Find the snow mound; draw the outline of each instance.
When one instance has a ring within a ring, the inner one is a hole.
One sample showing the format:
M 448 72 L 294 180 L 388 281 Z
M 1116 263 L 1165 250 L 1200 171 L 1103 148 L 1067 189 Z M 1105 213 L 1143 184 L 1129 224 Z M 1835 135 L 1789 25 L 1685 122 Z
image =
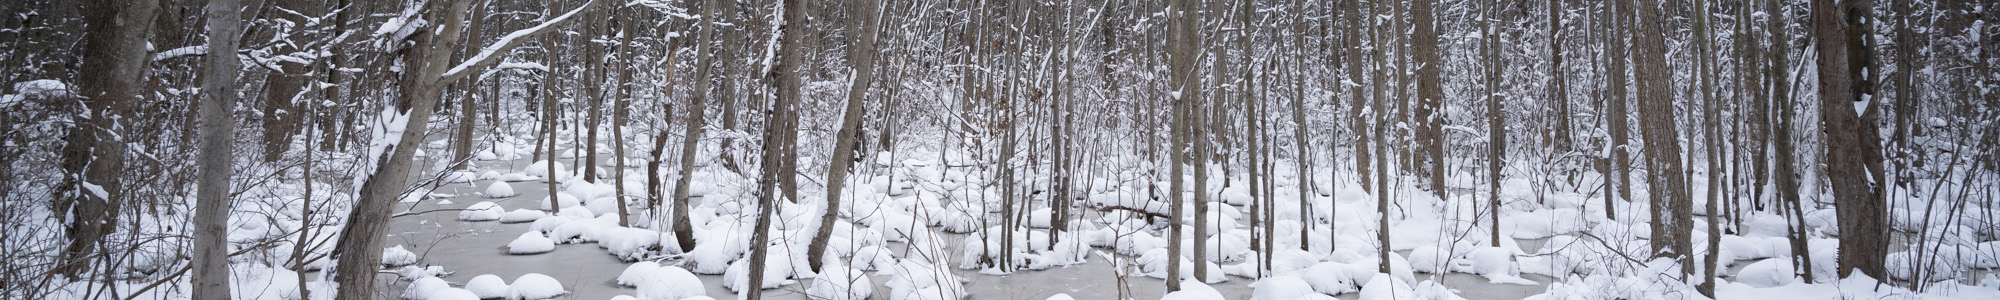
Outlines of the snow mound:
M 464 289 L 470 291 L 479 299 L 501 298 L 507 295 L 508 286 L 501 277 L 490 274 L 485 274 L 473 278 L 466 282 Z
M 537 273 L 530 273 L 521 276 L 514 280 L 507 293 L 507 299 L 528 300 L 547 299 L 556 297 L 568 293 L 560 282 L 549 276 Z
M 1787 259 L 1767 259 L 1749 264 L 1738 271 L 1734 278 L 1736 282 L 1754 287 L 1765 288 L 1789 285 L 1798 281 L 1792 270 L 1794 265 Z
M 493 180 L 501 178 L 502 174 L 496 171 L 486 171 L 479 174 L 478 179 L 481 180 Z
M 508 182 L 501 181 L 495 181 L 490 184 L 488 188 L 484 192 L 484 196 L 491 198 L 506 198 L 516 196 L 517 194 Z
M 437 291 L 450 288 L 449 283 L 441 279 L 434 277 L 426 277 L 415 280 L 410 284 L 401 295 L 401 299 L 419 300 L 430 299 L 435 295 Z
M 501 215 L 498 219 L 499 222 L 511 224 L 515 223 L 534 222 L 547 216 L 547 214 L 539 210 L 517 209 Z
M 1254 290 L 1250 300 L 1293 300 L 1308 299 L 1312 300 L 1333 299 L 1333 297 L 1318 293 L 1305 280 L 1295 276 L 1274 276 L 1249 284 Z
M 706 297 L 706 289 L 698 277 L 684 269 L 673 266 L 664 266 L 654 269 L 650 275 L 642 276 L 635 285 L 637 289 L 637 298 L 649 300 L 654 299 L 691 299 L 697 297 Z
M 530 176 L 520 173 L 505 173 L 495 179 L 506 182 L 518 182 L 534 180 L 538 180 L 540 177 Z
M 522 170 L 522 174 L 529 177 L 549 178 L 549 169 L 547 160 L 540 160 L 531 164 Z M 559 182 L 566 180 L 572 175 L 564 165 L 559 162 L 554 163 L 556 171 L 554 179 Z
M 1205 284 L 1191 279 L 1185 280 L 1181 283 L 1181 290 L 1164 295 L 1161 299 L 1164 300 L 1222 300 L 1227 299 L 1220 292 Z
M 658 263 L 651 261 L 640 261 L 629 266 L 623 271 L 620 274 L 616 279 L 617 284 L 627 286 L 635 286 L 644 280 L 651 277 L 660 267 Z
M 553 251 L 555 246 L 554 241 L 544 236 L 540 233 L 531 231 L 523 234 L 508 244 L 508 253 L 518 255 L 540 254 Z
M 404 248 L 401 244 L 393 247 L 385 248 L 382 257 L 382 264 L 389 267 L 409 265 L 418 261 L 418 256 Z
M 1057 294 L 1045 299 L 1046 300 L 1075 300 L 1074 298 L 1064 293 L 1059 293 Z
M 867 299 L 873 293 L 873 285 L 870 279 L 864 272 L 836 263 L 828 263 L 823 266 L 822 273 L 818 275 L 811 286 L 805 291 L 810 299 L 843 299 L 856 300 Z
M 1296 274 L 1303 280 L 1316 292 L 1326 294 L 1343 294 L 1358 291 L 1362 279 L 1374 275 L 1377 268 L 1373 266 L 1362 266 L 1345 264 L 1337 262 L 1320 262 L 1300 271 Z
M 445 182 L 454 183 L 470 183 L 477 179 L 477 174 L 467 171 L 455 171 L 446 175 L 444 179 Z
M 455 288 L 446 288 L 434 291 L 427 300 L 480 300 L 479 296 L 472 292 L 465 289 Z
M 491 221 L 499 219 L 504 212 L 504 209 L 496 204 L 482 201 L 469 206 L 466 209 L 459 212 L 458 219 L 462 221 Z
M 581 204 L 581 200 L 575 196 L 569 193 L 564 192 L 562 193 L 557 193 L 557 199 L 560 203 L 563 210 L 568 210 L 572 207 L 577 207 Z M 539 208 L 543 210 L 549 210 L 554 208 L 550 206 L 549 198 L 545 197 L 539 200 Z

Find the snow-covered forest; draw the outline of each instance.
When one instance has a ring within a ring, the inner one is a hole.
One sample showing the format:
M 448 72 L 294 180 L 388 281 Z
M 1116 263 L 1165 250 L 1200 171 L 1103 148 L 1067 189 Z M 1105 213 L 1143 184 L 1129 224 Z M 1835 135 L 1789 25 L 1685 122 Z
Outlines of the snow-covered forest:
M 2000 299 L 2000 33 L 1999 2 L 1971 0 L 1518 1 L 1094 0 L 0 0 L 0 291 L 5 299 L 1648 299 Z

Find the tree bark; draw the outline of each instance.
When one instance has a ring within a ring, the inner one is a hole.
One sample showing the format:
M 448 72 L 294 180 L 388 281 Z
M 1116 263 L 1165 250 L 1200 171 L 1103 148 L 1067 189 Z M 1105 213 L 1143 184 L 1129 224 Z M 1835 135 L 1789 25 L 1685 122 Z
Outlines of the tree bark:
M 1681 161 L 1682 153 L 1675 121 L 1675 111 L 1671 79 L 1672 70 L 1666 63 L 1666 40 L 1663 27 L 1666 21 L 1659 5 L 1650 1 L 1633 6 L 1636 14 L 1634 43 L 1638 52 L 1635 63 L 1641 108 L 1640 116 L 1646 151 L 1652 219 L 1652 257 L 1674 259 L 1678 261 L 1684 274 L 1693 274 L 1691 232 L 1693 228 L 1691 220 L 1691 198 L 1687 191 L 1687 177 Z
M 838 214 L 843 189 L 859 143 L 858 139 L 868 88 L 873 79 L 875 36 L 877 25 L 876 0 L 847 0 L 849 18 L 846 22 L 846 33 L 850 37 L 848 57 L 854 65 L 841 126 L 836 136 L 835 148 L 830 157 L 824 206 L 818 229 L 809 247 L 808 262 L 816 273 L 820 271 L 825 250 Z
M 1612 193 L 1607 193 L 1605 210 L 1608 219 L 1616 219 L 1617 203 L 1631 201 L 1630 166 L 1630 148 L 1627 143 L 1630 130 L 1628 122 L 1631 115 L 1627 108 L 1628 98 L 1626 72 L 1627 46 L 1625 39 L 1626 32 L 1632 25 L 1631 19 L 1633 2 L 1625 1 L 1613 1 L 1606 5 L 1611 8 L 1610 25 L 1606 37 L 1609 41 L 1607 45 L 1608 79 L 1607 116 L 1611 154 L 1609 158 L 1609 165 L 1612 172 L 1609 176 L 1610 187 L 1616 190 L 1614 198 Z
M 1839 216 L 1840 248 L 1838 276 L 1845 279 L 1857 270 L 1872 278 L 1887 278 L 1883 257 L 1887 254 L 1889 238 L 1885 219 L 1886 205 L 1882 195 L 1883 169 L 1879 129 L 1876 124 L 1877 108 L 1864 96 L 1873 94 L 1867 81 L 1870 52 L 1862 37 L 1869 30 L 1863 22 L 1871 8 L 1863 5 L 1867 1 L 1815 0 L 1812 6 L 1812 14 L 1817 60 L 1821 118 L 1826 132 L 1828 174 Z
M 369 147 L 383 147 L 377 157 L 365 158 L 374 161 L 375 168 L 365 180 L 357 194 L 358 200 L 350 213 L 333 256 L 338 262 L 334 274 L 335 282 L 339 284 L 337 299 L 350 300 L 372 299 L 376 288 L 374 279 L 381 262 L 383 236 L 387 231 L 391 210 L 402 192 L 409 176 L 414 152 L 421 144 L 430 117 L 442 91 L 443 83 L 438 80 L 448 66 L 447 61 L 460 41 L 462 21 L 471 1 L 446 0 L 427 3 L 423 11 L 426 19 L 441 20 L 442 30 L 420 30 L 409 38 L 413 43 L 407 48 L 401 49 L 406 68 L 399 82 L 402 92 L 389 112 L 408 121 L 400 134 L 390 129 L 383 132 L 400 136 L 394 139 L 380 138 L 395 141 L 395 145 L 373 145 Z
M 195 215 L 193 221 L 193 293 L 190 299 L 205 300 L 225 300 L 230 298 L 226 225 L 231 205 L 229 179 L 232 173 L 234 119 L 231 112 L 237 97 L 236 84 L 239 63 L 236 56 L 237 42 L 242 28 L 240 18 L 242 7 L 237 0 L 210 0 L 205 8 L 208 42 L 207 54 L 202 69 L 202 100 L 199 106 L 200 153 L 197 160 L 198 176 Z
M 1492 247 L 1500 247 L 1500 229 L 1499 214 L 1501 207 L 1500 195 L 1502 191 L 1501 183 L 1506 160 L 1507 136 L 1503 107 L 1505 88 L 1500 85 L 1504 82 L 1502 76 L 1506 67 L 1500 42 L 1500 28 L 1505 22 L 1498 21 L 1506 2 L 1502 1 L 1489 2 L 1487 28 L 1485 44 L 1488 67 L 1486 79 L 1487 94 L 1488 136 L 1488 153 L 1489 209 L 1488 214 L 1491 223 L 1489 242 Z
M 1410 10 L 1414 33 L 1412 37 L 1412 53 L 1417 65 L 1415 69 L 1418 98 L 1413 111 L 1416 128 L 1415 136 L 1419 152 L 1414 155 L 1419 172 L 1429 177 L 1429 187 L 1438 199 L 1448 199 L 1445 183 L 1446 177 L 1444 166 L 1446 162 L 1443 129 L 1443 90 L 1440 72 L 1442 67 L 1438 45 L 1439 41 L 1433 10 L 1435 0 L 1415 0 Z
M 783 166 L 789 165 L 780 160 L 787 159 L 783 154 L 787 139 L 796 134 L 786 121 L 792 113 L 793 106 L 801 97 L 800 85 L 805 74 L 799 70 L 804 61 L 805 50 L 802 44 L 806 39 L 805 34 L 807 7 L 801 0 L 784 0 L 783 7 L 782 41 L 778 53 L 780 57 L 773 73 L 776 92 L 776 101 L 767 112 L 760 174 L 758 214 L 752 237 L 748 281 L 743 287 L 745 298 L 750 299 L 762 299 L 762 285 L 769 248 L 769 231 L 772 221 L 774 208 L 783 201 L 776 194 Z
M 672 229 L 679 245 L 683 251 L 691 251 L 696 245 L 691 222 L 688 213 L 691 201 L 689 191 L 696 163 L 699 142 L 705 128 L 706 100 L 710 89 L 712 64 L 716 63 L 713 58 L 714 52 L 712 45 L 715 41 L 715 27 L 721 15 L 715 12 L 715 6 L 721 5 L 713 1 L 702 1 L 702 18 L 699 22 L 702 28 L 695 44 L 697 51 L 695 86 L 689 97 L 690 101 L 681 151 L 679 160 L 680 164 L 679 177 L 676 181 L 672 207 Z
M 1791 87 L 1786 78 L 1789 62 L 1787 54 L 1790 42 L 1786 27 L 1789 25 L 1784 8 L 1779 0 L 1767 0 L 1766 7 L 1769 18 L 1769 65 L 1767 76 L 1771 86 L 1772 107 L 1776 110 L 1771 125 L 1773 134 L 1775 162 L 1771 176 L 1775 178 L 1780 210 L 1789 212 L 1790 220 L 1788 230 L 1794 263 L 1794 271 L 1800 271 L 1806 282 L 1815 282 L 1815 276 L 1810 270 L 1812 265 L 1804 229 L 1803 217 L 1799 213 L 1802 209 L 1798 193 L 1799 185 L 1794 161 L 1796 157 L 1792 135 L 1793 126 L 1794 104 L 1789 94 Z
M 126 146 L 120 136 L 124 133 L 131 103 L 142 99 L 146 89 L 144 80 L 150 60 L 147 49 L 159 3 L 155 1 L 133 0 L 95 0 L 85 3 L 85 10 L 99 13 L 84 14 L 86 30 L 82 48 L 82 67 L 78 70 L 76 87 L 82 100 L 76 118 L 81 120 L 64 140 L 69 141 L 62 151 L 63 183 L 57 188 L 55 214 L 66 214 L 65 232 L 69 239 L 53 272 L 74 279 L 96 256 L 103 238 L 115 229 L 124 194 L 119 176 L 124 170 Z

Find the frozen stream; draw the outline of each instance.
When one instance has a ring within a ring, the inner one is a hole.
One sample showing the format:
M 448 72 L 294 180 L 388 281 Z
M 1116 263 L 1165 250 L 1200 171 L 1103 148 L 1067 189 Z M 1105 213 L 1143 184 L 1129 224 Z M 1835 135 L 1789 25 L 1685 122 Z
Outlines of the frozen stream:
M 539 273 L 558 279 L 570 293 L 561 299 L 609 299 L 615 296 L 636 294 L 634 289 L 617 285 L 615 279 L 628 265 L 593 244 L 559 244 L 553 252 L 533 255 L 509 255 L 505 246 L 522 233 L 530 231 L 530 223 L 466 222 L 457 220 L 457 210 L 482 201 L 494 202 L 507 210 L 537 208 L 538 201 L 548 196 L 545 182 L 532 181 L 511 183 L 518 195 L 509 198 L 493 199 L 477 195 L 493 180 L 480 180 L 470 184 L 445 184 L 432 192 L 451 195 L 446 203 L 437 199 L 398 204 L 397 211 L 430 212 L 394 218 L 384 247 L 401 245 L 421 256 L 420 265 L 442 266 L 452 273 L 442 278 L 456 285 L 483 274 L 493 274 L 509 281 L 524 274 Z M 1087 263 L 1038 271 L 1026 270 L 1007 275 L 985 275 L 973 270 L 952 269 L 963 278 L 971 299 L 1042 299 L 1063 292 L 1077 299 L 1118 299 L 1121 292 L 1119 279 L 1114 275 L 1112 264 L 1093 254 Z M 1551 278 L 1532 274 L 1521 275 L 1541 285 L 1494 284 L 1479 276 L 1461 273 L 1439 274 L 1417 273 L 1420 279 L 1439 280 L 1467 299 L 1515 300 L 1543 292 Z M 1163 280 L 1135 275 L 1124 280 L 1126 299 L 1159 299 L 1163 294 Z M 1252 292 L 1247 278 L 1233 277 L 1228 282 L 1211 285 L 1230 299 L 1248 299 Z M 803 293 L 810 280 L 766 291 L 765 296 L 772 299 L 807 299 Z M 711 298 L 734 299 L 736 294 L 722 287 L 720 275 L 699 275 Z M 378 297 L 392 298 L 401 293 L 408 281 L 390 282 L 398 276 L 384 273 L 379 283 L 391 287 L 378 293 Z M 488 169 L 515 170 L 527 164 L 520 162 L 481 161 Z M 875 298 L 887 299 L 888 289 L 882 285 L 890 276 L 870 275 L 876 286 Z M 946 245 L 955 253 L 966 235 L 945 233 Z M 1541 247 L 1541 240 L 1519 240 L 1522 247 Z M 903 243 L 891 243 L 889 249 L 901 252 Z M 1356 299 L 1357 293 L 1337 295 L 1342 299 Z

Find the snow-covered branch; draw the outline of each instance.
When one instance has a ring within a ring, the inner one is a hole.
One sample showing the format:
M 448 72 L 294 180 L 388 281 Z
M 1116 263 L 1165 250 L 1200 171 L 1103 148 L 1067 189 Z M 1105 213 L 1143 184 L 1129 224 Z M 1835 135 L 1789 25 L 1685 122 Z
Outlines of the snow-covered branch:
M 593 0 L 562 15 L 535 26 L 515 31 L 504 36 L 492 44 L 481 48 L 480 52 L 442 74 L 439 79 L 442 82 L 454 81 L 488 66 L 498 61 L 500 54 L 508 51 L 524 43 L 529 39 L 548 32 L 571 21 L 575 20 L 580 13 L 586 10 L 595 8 L 605 1 Z

